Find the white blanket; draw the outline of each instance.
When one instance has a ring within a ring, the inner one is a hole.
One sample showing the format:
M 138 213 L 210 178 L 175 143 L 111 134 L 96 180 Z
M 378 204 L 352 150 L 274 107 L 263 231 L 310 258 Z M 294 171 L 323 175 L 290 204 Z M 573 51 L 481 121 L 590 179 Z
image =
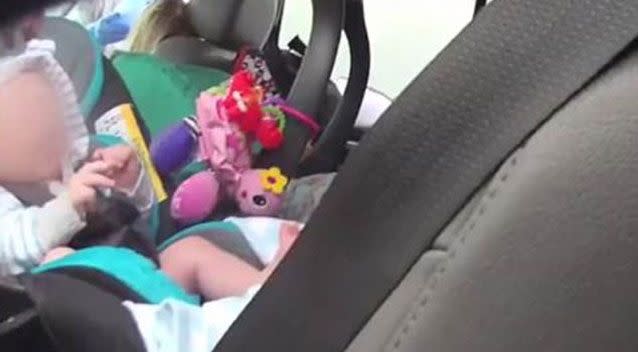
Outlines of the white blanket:
M 250 289 L 245 295 L 238 297 L 230 297 L 205 303 L 202 307 L 190 305 L 177 300 L 167 300 L 158 305 L 138 304 L 130 302 L 124 302 L 124 306 L 130 311 L 135 320 L 148 352 L 207 352 L 211 352 L 239 315 L 253 298 L 260 288 L 259 286 Z M 226 220 L 232 222 L 238 226 L 259 258 L 265 263 L 272 261 L 279 247 L 279 231 L 284 221 L 278 219 L 254 217 L 250 218 L 230 218 Z
M 174 300 L 168 300 L 158 305 L 150 305 L 136 304 L 129 302 L 123 303 L 133 315 L 148 352 L 179 352 L 183 351 L 196 352 L 211 352 L 242 311 L 253 298 L 260 287 L 255 287 L 247 292 L 243 297 L 232 297 L 206 303 L 201 307 Z

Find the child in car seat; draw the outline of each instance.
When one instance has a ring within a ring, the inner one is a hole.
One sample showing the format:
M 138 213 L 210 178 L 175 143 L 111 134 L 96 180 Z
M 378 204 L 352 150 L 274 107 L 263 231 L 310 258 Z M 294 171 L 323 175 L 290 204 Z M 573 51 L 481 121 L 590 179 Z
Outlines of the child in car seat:
M 192 35 L 194 31 L 186 17 L 185 8 L 185 4 L 183 0 L 158 0 L 145 9 L 137 24 L 133 28 L 128 39 L 130 51 L 138 53 L 152 53 L 160 41 L 170 36 L 183 35 Z
M 72 249 L 63 247 L 85 226 L 86 215 L 95 210 L 99 189 L 116 189 L 129 196 L 140 210 L 147 210 L 152 197 L 145 174 L 134 151 L 126 145 L 99 149 L 88 156 L 89 137 L 77 105 L 77 101 L 71 81 L 52 55 L 54 42 L 33 40 L 29 43 L 26 51 L 18 56 L 0 59 L 0 226 L 4 233 L 0 235 L 0 275 L 17 274 L 31 269 L 45 260 L 54 260 L 73 253 Z M 296 227 L 283 227 L 280 239 L 280 249 L 275 260 L 261 272 L 200 237 L 191 237 L 177 241 L 159 256 L 160 266 L 165 273 L 187 290 L 210 299 L 246 293 L 247 289 L 263 282 L 294 241 L 298 232 Z M 73 167 L 83 160 L 87 160 L 76 172 Z

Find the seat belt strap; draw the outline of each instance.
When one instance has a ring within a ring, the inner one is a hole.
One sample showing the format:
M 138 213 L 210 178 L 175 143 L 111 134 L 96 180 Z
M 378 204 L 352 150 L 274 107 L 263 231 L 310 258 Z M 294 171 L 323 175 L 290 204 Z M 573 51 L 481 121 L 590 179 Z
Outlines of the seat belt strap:
M 482 10 L 477 17 L 400 96 L 349 158 L 299 240 L 281 266 L 215 350 L 221 352 L 285 351 L 328 352 L 343 351 L 387 298 L 422 254 L 430 249 L 434 240 L 501 163 L 537 128 L 593 78 L 638 36 L 638 0 L 601 0 L 499 0 Z
M 346 4 L 346 17 L 344 27 L 344 31 L 348 41 L 350 56 L 350 68 L 348 81 L 342 98 L 334 115 L 327 125 L 310 154 L 305 157 L 300 167 L 302 175 L 332 172 L 342 163 L 346 153 L 346 144 L 353 134 L 354 128 L 367 88 L 369 78 L 371 55 L 362 0 L 348 0 Z
M 487 0 L 476 0 L 475 5 L 474 12 L 474 16 L 476 16 L 479 12 L 481 10 L 486 6 L 487 2 Z

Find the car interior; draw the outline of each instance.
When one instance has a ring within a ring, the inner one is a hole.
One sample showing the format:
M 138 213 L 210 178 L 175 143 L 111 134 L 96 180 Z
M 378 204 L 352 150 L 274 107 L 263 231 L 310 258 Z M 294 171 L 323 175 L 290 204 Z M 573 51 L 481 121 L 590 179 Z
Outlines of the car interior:
M 510 0 L 476 1 L 475 17 L 394 101 L 377 122 L 355 127 L 370 75 L 370 46 L 364 13 L 366 0 L 312 0 L 312 33 L 303 53 L 277 47 L 284 0 L 192 0 L 187 7 L 196 35 L 166 37 L 154 54 L 175 63 L 229 70 L 238 51 L 247 44 L 274 56 L 292 79 L 286 102 L 320 122 L 324 130 L 308 153 L 309 131 L 299 124 L 287 126 L 285 147 L 260 161 L 269 165 L 275 158 L 299 176 L 336 171 L 337 176 L 287 257 L 215 348 L 217 352 L 248 351 L 314 351 L 318 352 L 421 351 L 445 352 L 468 351 L 634 351 L 638 345 L 638 237 L 638 100 L 635 95 L 638 78 L 638 2 L 630 0 Z M 136 293 L 111 278 L 74 272 L 55 272 L 0 278 L 0 351 L 145 351 L 140 335 L 121 301 L 139 299 Z M 90 71 L 103 66 L 104 87 L 93 108 L 96 116 L 131 97 L 107 58 L 68 54 L 84 51 L 72 28 L 52 19 L 44 33 L 57 41 L 68 57 L 59 59 L 67 70 Z M 342 34 L 347 38 L 350 55 L 350 73 L 342 95 L 330 80 Z M 15 4 L 25 12 L 46 2 L 24 2 Z M 246 259 L 247 254 L 235 243 L 235 254 Z M 7 12 L 0 23 L 17 16 L 19 12 Z

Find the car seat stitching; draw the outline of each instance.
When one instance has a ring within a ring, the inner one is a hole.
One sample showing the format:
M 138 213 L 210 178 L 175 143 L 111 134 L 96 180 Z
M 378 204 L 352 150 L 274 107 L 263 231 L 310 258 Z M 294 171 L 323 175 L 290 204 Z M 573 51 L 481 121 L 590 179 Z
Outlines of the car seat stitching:
M 487 211 L 489 203 L 495 199 L 499 194 L 501 187 L 505 185 L 511 178 L 511 174 L 517 165 L 517 155 L 522 150 L 520 150 L 511 157 L 501 175 L 494 178 L 495 181 L 490 189 L 482 197 L 480 204 L 471 216 L 473 219 L 468 227 L 461 230 L 462 235 L 458 237 L 450 247 L 448 251 L 448 255 L 438 266 L 435 273 L 430 278 L 424 282 L 424 287 L 421 292 L 422 298 L 418 300 L 417 305 L 410 310 L 407 322 L 406 320 L 391 344 L 393 351 L 398 351 L 423 312 L 430 299 L 431 294 L 434 292 L 442 276 L 446 273 L 449 264 L 455 259 L 458 252 L 466 243 L 471 232 L 473 232 L 482 217 Z

